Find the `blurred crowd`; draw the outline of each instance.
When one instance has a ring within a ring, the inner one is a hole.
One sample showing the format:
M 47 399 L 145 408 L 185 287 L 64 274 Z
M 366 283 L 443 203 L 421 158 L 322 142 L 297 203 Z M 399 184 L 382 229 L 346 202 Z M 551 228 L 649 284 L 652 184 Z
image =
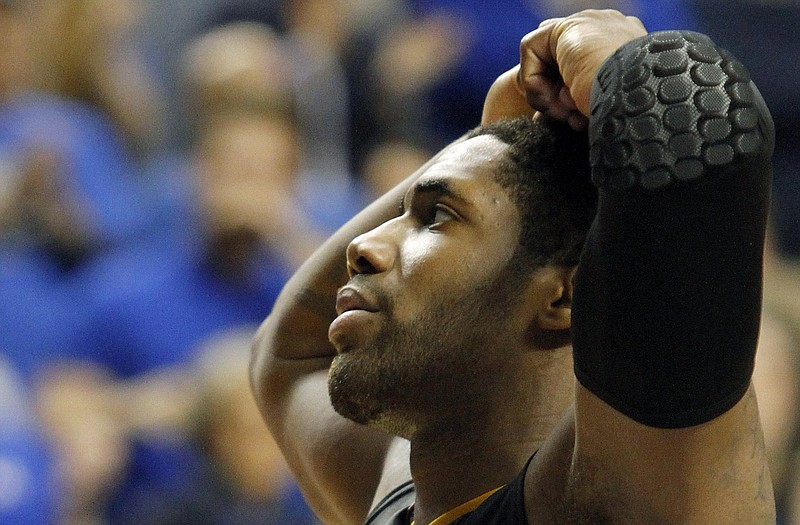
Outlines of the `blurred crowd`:
M 251 398 L 247 373 L 250 339 L 289 275 L 321 241 L 365 204 L 422 164 L 431 154 L 479 122 L 484 94 L 496 76 L 516 64 L 520 38 L 544 19 L 588 8 L 611 7 L 640 17 L 649 30 L 680 28 L 704 31 L 743 60 L 770 105 L 777 127 L 773 220 L 767 259 L 762 339 L 755 377 L 784 525 L 800 525 L 800 363 L 800 199 L 798 129 L 800 119 L 799 2 L 789 0 L 0 0 L 0 295 L 0 523 L 47 525 L 134 524 L 315 524 Z

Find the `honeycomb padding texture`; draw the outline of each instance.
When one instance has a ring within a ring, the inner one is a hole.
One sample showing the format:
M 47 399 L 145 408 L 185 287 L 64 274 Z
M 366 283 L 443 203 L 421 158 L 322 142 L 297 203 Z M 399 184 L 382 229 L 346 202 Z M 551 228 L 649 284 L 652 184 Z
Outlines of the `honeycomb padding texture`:
M 639 188 L 647 192 L 698 180 L 721 168 L 758 155 L 764 147 L 765 139 L 759 125 L 759 97 L 744 66 L 728 52 L 718 47 L 705 35 L 689 31 L 665 31 L 652 33 L 622 47 L 603 64 L 593 85 L 589 134 L 591 147 L 592 179 L 597 187 L 616 193 Z

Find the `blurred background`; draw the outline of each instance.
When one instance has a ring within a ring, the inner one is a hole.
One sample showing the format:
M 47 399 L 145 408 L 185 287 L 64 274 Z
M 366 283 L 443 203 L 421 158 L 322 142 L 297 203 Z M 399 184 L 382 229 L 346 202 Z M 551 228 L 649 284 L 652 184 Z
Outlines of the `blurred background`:
M 800 525 L 800 439 L 798 342 L 800 338 L 800 146 L 800 38 L 800 2 L 794 0 L 105 0 L 0 0 L 0 522 L 26 525 L 175 524 L 316 524 L 259 416 L 249 392 L 247 372 L 250 339 L 293 269 L 328 235 L 364 205 L 422 164 L 431 154 L 478 123 L 486 90 L 498 75 L 517 63 L 519 40 L 544 19 L 584 9 L 612 7 L 639 17 L 649 30 L 676 28 L 704 31 L 746 63 L 771 108 L 777 127 L 773 213 L 767 256 L 764 313 L 756 379 L 783 524 Z

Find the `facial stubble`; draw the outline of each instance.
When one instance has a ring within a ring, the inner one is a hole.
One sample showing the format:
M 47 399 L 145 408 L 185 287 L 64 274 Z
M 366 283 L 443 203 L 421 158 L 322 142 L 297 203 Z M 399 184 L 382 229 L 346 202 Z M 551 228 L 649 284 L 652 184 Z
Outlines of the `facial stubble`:
M 379 331 L 369 344 L 338 355 L 334 359 L 329 372 L 329 394 L 334 409 L 341 415 L 360 424 L 375 426 L 395 435 L 410 439 L 420 425 L 434 414 L 443 419 L 459 409 L 466 409 L 475 400 L 467 398 L 492 372 L 499 356 L 501 341 L 519 294 L 519 273 L 511 263 L 496 279 L 457 296 L 449 297 L 440 296 L 411 322 L 398 322 L 392 314 L 394 310 L 390 301 L 384 300 L 383 319 Z

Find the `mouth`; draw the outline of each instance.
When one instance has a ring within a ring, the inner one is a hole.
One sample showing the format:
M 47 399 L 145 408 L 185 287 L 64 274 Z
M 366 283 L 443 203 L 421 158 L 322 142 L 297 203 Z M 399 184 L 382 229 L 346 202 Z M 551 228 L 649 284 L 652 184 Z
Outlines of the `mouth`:
M 375 313 L 380 311 L 379 304 L 375 296 L 368 294 L 357 288 L 351 283 L 340 289 L 337 294 L 336 305 L 337 317 L 331 322 L 328 332 L 328 338 L 336 350 L 337 354 L 347 353 L 361 346 L 366 338 L 375 330 L 377 320 Z
M 371 312 L 377 312 L 378 308 L 374 301 L 364 295 L 359 291 L 351 286 L 346 286 L 338 290 L 336 302 L 336 311 L 338 315 L 351 311 L 360 310 Z

